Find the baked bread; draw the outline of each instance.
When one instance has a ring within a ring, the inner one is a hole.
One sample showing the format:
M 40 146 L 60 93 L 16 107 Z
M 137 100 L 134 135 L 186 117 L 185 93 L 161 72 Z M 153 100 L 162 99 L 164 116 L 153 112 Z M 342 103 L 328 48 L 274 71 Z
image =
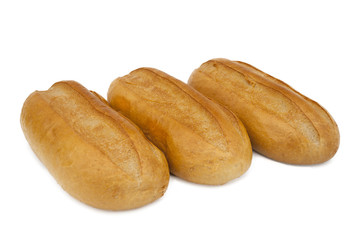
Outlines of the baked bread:
M 213 102 L 186 84 L 163 72 L 152 68 L 140 68 L 123 77 L 118 78 L 112 82 L 108 92 L 108 101 L 113 108 L 119 111 L 139 126 L 150 140 L 164 152 L 169 163 L 171 173 L 184 179 L 195 183 L 216 185 L 223 184 L 243 174 L 250 166 L 252 154 L 250 142 L 243 124 L 229 111 L 218 104 Z
M 169 168 L 163 153 L 147 140 L 139 128 L 123 116 L 112 109 L 96 96 L 78 83 L 73 81 L 56 82 L 48 91 L 35 91 L 25 101 L 21 114 L 21 125 L 26 138 L 34 152 L 65 191 L 82 202 L 97 208 L 111 210 L 120 210 L 136 208 L 149 203 L 161 197 L 164 193 L 167 187 L 169 179 Z
M 188 84 L 203 94 L 230 109 L 242 121 L 248 132 L 254 150 L 268 157 L 281 162 L 293 164 L 315 164 L 324 162 L 333 157 L 339 147 L 339 131 L 337 125 L 329 113 L 316 102 L 304 96 L 283 82 L 261 71 L 246 63 L 224 59 L 213 59 L 203 64 L 193 72 L 189 79 Z

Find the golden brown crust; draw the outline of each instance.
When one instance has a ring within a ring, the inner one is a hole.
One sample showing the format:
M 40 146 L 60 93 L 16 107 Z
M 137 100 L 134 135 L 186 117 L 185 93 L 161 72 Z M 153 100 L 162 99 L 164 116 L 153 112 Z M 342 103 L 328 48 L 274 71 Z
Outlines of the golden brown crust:
M 110 106 L 106 99 L 104 98 L 96 92 L 91 90 L 90 89 L 90 93 L 91 93 L 95 96 L 102 102 L 108 106 Z
M 228 111 L 219 105 L 214 103 L 184 83 L 158 70 L 150 68 L 140 68 L 123 77 L 114 80 L 109 89 L 108 94 L 108 101 L 114 109 L 118 110 L 138 125 L 149 139 L 165 153 L 172 173 L 189 181 L 205 184 L 222 184 L 241 175 L 249 168 L 252 154 L 249 138 L 241 122 Z
M 146 138 L 137 126 L 105 104 L 104 99 L 100 99 L 99 95 L 95 95 L 79 84 L 73 81 L 62 81 L 54 84 L 49 90 L 41 92 L 37 91 L 30 95 L 24 104 L 21 115 L 21 124 L 26 138 L 36 154 L 63 188 L 70 194 L 81 201 L 97 208 L 113 210 L 128 209 L 139 207 L 151 202 L 162 196 L 167 187 L 169 179 L 168 166 L 163 154 L 150 142 Z
M 254 149 L 263 154 L 278 161 L 295 164 L 311 164 L 320 163 L 329 160 L 335 153 L 339 145 L 339 132 L 336 123 L 327 111 L 316 102 L 304 96 L 283 82 L 261 71 L 246 63 L 224 59 L 211 59 L 193 72 L 189 80 L 189 84 L 202 93 L 232 110 L 243 122 L 249 134 Z

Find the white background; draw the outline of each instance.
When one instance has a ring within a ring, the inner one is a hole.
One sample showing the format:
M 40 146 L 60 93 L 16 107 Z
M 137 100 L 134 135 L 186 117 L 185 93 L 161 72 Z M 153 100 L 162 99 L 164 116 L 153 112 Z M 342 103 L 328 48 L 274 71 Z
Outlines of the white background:
M 1 145 L 0 188 L 0 239 L 359 239 L 359 196 L 358 120 L 359 14 L 358 1 L 218 1 L 48 1 L 2 1 L 0 7 Z M 166 193 L 162 199 L 140 209 L 121 212 L 102 211 L 87 206 L 70 197 L 56 182 L 32 152 L 21 131 L 19 120 L 22 104 L 31 91 L 47 89 L 58 80 L 75 80 L 105 96 L 112 80 L 140 67 L 155 67 L 186 82 L 193 70 L 203 62 L 216 57 L 244 61 L 286 82 L 299 91 L 323 105 L 337 121 L 341 135 L 340 149 L 331 161 L 317 166 L 293 166 L 279 163 L 254 154 L 252 166 L 245 175 L 223 186 L 213 187 L 189 183 L 172 176 Z

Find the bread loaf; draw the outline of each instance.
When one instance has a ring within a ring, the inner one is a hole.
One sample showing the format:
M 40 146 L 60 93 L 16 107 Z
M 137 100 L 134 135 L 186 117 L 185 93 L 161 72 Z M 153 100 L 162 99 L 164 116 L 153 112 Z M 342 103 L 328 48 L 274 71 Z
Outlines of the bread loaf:
M 311 164 L 322 163 L 333 157 L 339 147 L 339 133 L 337 125 L 329 113 L 316 102 L 304 96 L 283 82 L 261 71 L 246 63 L 224 59 L 213 59 L 203 64 L 191 74 L 189 81 L 189 85 L 210 98 L 230 109 L 244 123 L 252 143 L 254 150 L 272 159 L 286 163 L 297 164 Z
M 21 125 L 26 138 L 34 152 L 61 186 L 71 195 L 81 201 L 96 208 L 112 210 L 119 210 L 136 208 L 152 202 L 163 195 L 167 187 L 169 179 L 169 168 L 163 153 L 147 140 L 137 126 L 102 102 L 99 98 L 78 83 L 71 81 L 56 82 L 48 91 L 35 91 L 25 101 L 21 114 Z
M 111 106 L 125 115 L 140 127 L 148 138 L 165 153 L 172 173 L 186 180 L 197 183 L 214 185 L 223 184 L 243 174 L 250 166 L 252 154 L 250 142 L 242 123 L 229 111 L 215 103 L 184 83 L 158 70 L 150 68 L 140 68 L 123 77 L 118 78 L 112 82 L 108 92 L 108 100 Z

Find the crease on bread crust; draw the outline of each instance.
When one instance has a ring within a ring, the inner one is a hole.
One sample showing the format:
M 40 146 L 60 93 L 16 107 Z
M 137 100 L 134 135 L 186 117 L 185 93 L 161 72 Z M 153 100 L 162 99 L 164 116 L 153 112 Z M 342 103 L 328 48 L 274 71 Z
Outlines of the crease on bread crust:
M 64 121 L 68 125 L 73 129 L 75 133 L 81 136 L 83 140 L 95 147 L 108 158 L 108 160 L 114 164 L 117 167 L 127 176 L 139 183 L 141 182 L 142 170 L 141 162 L 138 151 L 133 141 L 129 135 L 125 130 L 119 117 L 115 113 L 111 113 L 111 109 L 107 109 L 109 108 L 96 96 L 92 95 L 75 82 L 71 81 L 64 81 L 56 83 L 52 86 L 59 84 L 64 84 L 69 87 L 75 92 L 91 106 L 94 111 L 100 114 L 102 118 L 104 117 L 108 119 L 119 131 L 124 137 L 121 142 L 128 142 L 134 151 L 135 155 L 135 166 L 134 168 L 133 163 L 127 163 L 122 160 L 124 159 L 113 159 L 115 158 L 108 153 L 111 151 L 103 151 L 103 146 L 104 142 L 100 143 L 91 140 L 94 136 L 99 137 L 96 133 L 89 131 L 90 135 L 81 133 L 81 129 L 77 127 L 70 121 L 66 121 L 66 117 L 61 115 L 58 108 L 56 109 L 50 104 L 49 99 L 45 99 L 49 105 Z M 105 126 L 103 121 L 101 127 Z M 120 142 L 117 142 L 117 146 Z M 50 90 L 53 88 L 51 86 Z M 126 165 L 128 164 L 132 164 L 132 165 Z
M 206 116 L 209 116 L 211 120 L 215 123 L 218 128 L 221 139 L 216 138 L 215 141 L 211 141 L 209 137 L 204 135 L 199 132 L 197 133 L 203 140 L 209 144 L 222 150 L 222 151 L 226 151 L 228 147 L 228 141 L 220 123 L 211 111 L 206 105 L 206 104 L 197 99 L 192 93 L 187 91 L 187 89 L 181 87 L 177 82 L 178 80 L 164 73 L 156 71 L 155 69 L 149 68 L 140 68 L 133 71 L 128 75 L 118 78 L 119 82 L 128 84 L 132 86 L 138 86 L 135 83 L 126 81 L 126 78 L 134 79 L 138 76 L 132 76 L 139 71 L 145 71 L 150 73 L 160 78 L 169 83 L 177 89 L 182 92 L 192 100 L 196 102 L 200 108 L 206 112 Z M 154 103 L 165 104 L 173 104 L 170 102 L 162 102 L 152 99 L 148 99 L 132 90 L 129 90 L 142 99 L 147 100 Z M 172 120 L 178 123 L 187 128 L 191 128 L 192 127 L 187 125 L 177 121 L 173 116 L 167 115 Z M 221 144 L 215 144 L 220 141 L 224 141 L 225 145 Z M 207 98 L 203 96 L 206 102 Z M 160 111 L 158 108 L 154 111 Z M 197 91 L 193 89 L 194 93 Z
M 320 143 L 321 139 L 320 133 L 317 127 L 314 123 L 297 103 L 283 92 L 277 89 L 262 82 L 256 81 L 253 77 L 249 76 L 251 77 L 251 81 L 254 81 L 255 83 L 268 88 L 278 93 L 290 101 L 293 105 L 297 107 L 297 108 L 309 122 L 310 122 L 316 133 L 316 137 L 314 139 L 316 144 Z M 236 69 L 229 65 L 223 62 L 222 62 L 215 59 L 208 61 L 209 62 L 211 61 L 222 65 L 229 68 L 234 71 L 239 73 L 245 77 L 248 82 L 247 74 L 240 72 Z M 279 87 L 283 87 L 278 84 L 284 83 L 283 82 L 277 79 L 275 80 L 279 81 L 276 83 L 272 83 L 275 84 Z M 302 97 L 304 96 L 296 91 L 293 92 L 297 93 Z M 252 66 L 248 64 L 244 64 L 250 67 L 252 67 Z M 275 78 L 267 74 L 265 75 L 267 75 L 274 79 L 275 79 Z M 262 73 L 264 73 L 263 72 L 257 69 L 255 69 Z M 234 94 L 239 95 L 235 92 L 232 91 Z M 293 129 L 297 129 L 295 127 L 291 126 Z M 320 105 L 313 101 L 311 101 L 318 105 Z M 290 90 L 294 90 L 290 87 L 289 86 Z M 331 117 L 328 118 L 330 118 L 332 122 L 333 121 Z M 213 75 L 209 77 L 213 78 Z M 290 86 L 286 84 L 285 84 L 283 85 Z M 234 62 L 235 64 L 238 62 Z M 253 86 L 252 84 L 249 85 Z M 209 76 L 208 73 L 207 76 Z M 266 81 L 265 78 L 264 81 Z
M 296 94 L 318 107 L 321 108 L 331 122 L 336 125 L 335 121 L 333 119 L 327 111 L 319 104 L 315 101 L 307 97 L 291 87 L 291 86 L 284 82 L 270 75 L 247 63 L 239 61 L 234 61 L 235 63 L 242 64 L 248 67 L 252 68 L 257 71 L 264 75 L 273 81 L 272 83 L 284 88 L 288 88 L 286 89 L 292 91 Z

